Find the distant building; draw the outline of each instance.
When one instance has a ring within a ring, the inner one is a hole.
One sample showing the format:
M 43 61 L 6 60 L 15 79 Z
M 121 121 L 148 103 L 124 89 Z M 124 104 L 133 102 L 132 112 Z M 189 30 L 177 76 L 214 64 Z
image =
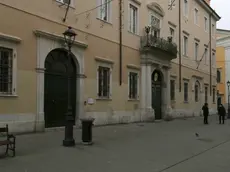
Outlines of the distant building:
M 218 96 L 218 104 L 221 103 L 226 105 L 228 102 L 228 94 L 227 81 L 230 81 L 230 30 L 217 29 L 217 46 L 216 51 L 217 77 L 217 89 L 219 93 Z

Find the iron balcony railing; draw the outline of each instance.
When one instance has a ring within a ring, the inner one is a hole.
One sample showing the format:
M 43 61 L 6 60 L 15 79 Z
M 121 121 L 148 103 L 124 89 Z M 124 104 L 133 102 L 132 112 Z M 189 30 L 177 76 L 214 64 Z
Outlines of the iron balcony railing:
M 172 56 L 176 56 L 178 51 L 177 50 L 177 46 L 176 44 L 172 42 L 172 38 L 169 37 L 168 40 L 164 39 L 165 38 L 156 37 L 150 34 L 149 35 L 143 36 L 141 38 L 141 50 L 144 50 L 146 48 L 150 48 L 152 49 L 157 48 L 166 52 L 167 53 L 171 54 Z

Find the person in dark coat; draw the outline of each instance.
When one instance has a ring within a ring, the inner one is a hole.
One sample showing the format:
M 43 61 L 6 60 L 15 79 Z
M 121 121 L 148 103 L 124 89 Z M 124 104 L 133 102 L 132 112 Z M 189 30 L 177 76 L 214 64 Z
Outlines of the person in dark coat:
M 225 108 L 221 103 L 218 108 L 219 120 L 219 124 L 221 124 L 221 120 L 223 125 L 225 120 L 226 110 Z
M 208 124 L 208 120 L 209 112 L 208 103 L 205 103 L 202 108 L 203 112 L 204 120 L 204 124 Z

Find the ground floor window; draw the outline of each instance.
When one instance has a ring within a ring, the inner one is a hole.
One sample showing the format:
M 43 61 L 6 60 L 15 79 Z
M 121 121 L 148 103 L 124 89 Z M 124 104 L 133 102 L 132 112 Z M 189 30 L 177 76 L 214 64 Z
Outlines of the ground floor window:
M 186 82 L 184 82 L 184 102 L 188 102 L 188 83 Z
M 129 99 L 137 99 L 138 97 L 138 73 L 134 72 L 129 72 Z
M 206 85 L 205 90 L 205 103 L 208 103 L 208 87 Z
M 214 87 L 213 89 L 213 103 L 217 102 L 216 101 L 216 91 Z
M 13 92 L 13 50 L 11 49 L 0 47 L 0 94 L 12 94 Z
M 110 68 L 108 67 L 99 66 L 98 71 L 98 96 L 101 98 L 109 98 L 110 96 L 110 77 L 111 79 L 110 72 Z

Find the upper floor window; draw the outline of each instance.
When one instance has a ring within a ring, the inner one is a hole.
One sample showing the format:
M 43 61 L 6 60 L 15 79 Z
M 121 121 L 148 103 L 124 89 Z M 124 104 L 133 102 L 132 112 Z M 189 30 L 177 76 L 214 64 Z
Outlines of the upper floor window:
M 208 31 L 208 21 L 207 17 L 204 17 L 204 30 L 207 31 Z
M 151 23 L 150 21 L 152 35 L 156 37 L 160 37 L 160 19 L 153 14 L 152 13 L 150 17 L 151 19 Z
M 184 0 L 184 8 L 183 6 L 184 12 L 184 14 L 187 18 L 188 16 L 189 11 L 188 4 L 188 0 Z
M 99 17 L 100 19 L 108 22 L 110 21 L 111 5 L 111 1 L 109 0 L 99 0 L 99 4 L 97 5 L 100 5 L 99 12 Z
M 220 69 L 217 69 L 217 83 L 220 83 L 221 81 L 221 73 Z
M 205 64 L 208 64 L 208 49 L 206 47 L 204 53 Z
M 129 99 L 137 99 L 138 97 L 138 73 L 134 72 L 129 72 Z
M 13 87 L 13 50 L 11 49 L 0 47 L 0 94 L 5 94 L 10 95 L 14 92 Z
M 194 11 L 194 23 L 198 25 L 199 23 L 199 12 L 197 8 L 195 8 Z
M 186 36 L 184 36 L 183 41 L 183 55 L 187 56 L 188 54 L 188 37 Z
M 212 24 L 212 36 L 215 36 L 215 26 L 216 25 Z
M 131 4 L 129 4 L 129 31 L 133 33 L 137 34 L 138 30 L 138 8 L 135 6 Z
M 171 36 L 173 41 L 176 41 L 174 40 L 175 38 L 175 30 L 171 27 L 169 28 L 170 36 Z
M 184 82 L 184 102 L 188 102 L 188 83 L 186 82 Z
M 216 62 L 215 52 L 213 52 L 212 55 L 212 65 L 215 66 Z
M 199 45 L 196 41 L 195 44 L 195 50 L 194 54 L 195 56 L 195 60 L 198 60 L 199 50 Z

